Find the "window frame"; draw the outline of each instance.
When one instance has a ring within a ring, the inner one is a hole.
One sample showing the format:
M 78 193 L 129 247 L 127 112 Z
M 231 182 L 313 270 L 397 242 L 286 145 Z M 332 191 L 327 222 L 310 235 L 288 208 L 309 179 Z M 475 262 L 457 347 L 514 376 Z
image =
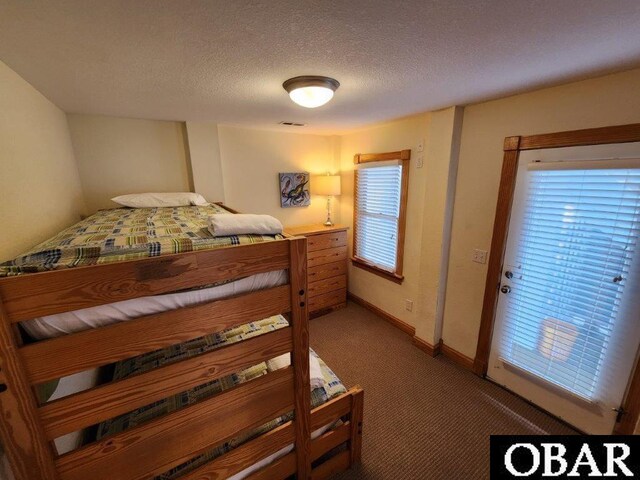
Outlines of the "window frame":
M 352 265 L 401 285 L 404 279 L 403 272 L 404 246 L 406 227 L 406 214 L 408 194 L 408 186 L 411 149 L 392 152 L 367 154 L 355 154 L 354 159 L 354 165 L 372 162 L 380 162 L 392 160 L 400 160 L 402 169 L 400 192 L 400 206 L 398 218 L 398 237 L 396 251 L 396 266 L 395 270 L 386 269 L 372 263 L 358 256 L 356 240 L 357 240 L 357 226 L 358 210 L 357 206 L 358 190 L 358 169 L 354 169 L 353 226 L 352 255 L 351 259 Z

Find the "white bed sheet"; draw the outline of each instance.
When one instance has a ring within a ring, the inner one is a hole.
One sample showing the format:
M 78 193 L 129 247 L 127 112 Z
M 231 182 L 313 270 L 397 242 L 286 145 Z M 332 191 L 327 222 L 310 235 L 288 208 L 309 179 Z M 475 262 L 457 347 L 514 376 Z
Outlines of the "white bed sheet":
M 254 275 L 213 287 L 167 294 L 143 297 L 54 315 L 37 318 L 20 323 L 30 336 L 39 340 L 55 337 L 134 319 L 141 316 L 155 314 L 184 307 L 241 294 L 282 285 L 288 283 L 288 275 L 286 270 L 279 270 Z
M 48 401 L 52 401 L 74 393 L 89 389 L 97 384 L 99 373 L 99 369 L 92 369 L 61 378 L 54 392 Z M 83 438 L 83 431 L 75 431 L 54 439 L 54 443 L 57 451 L 60 454 L 66 453 L 75 449 L 81 446 Z

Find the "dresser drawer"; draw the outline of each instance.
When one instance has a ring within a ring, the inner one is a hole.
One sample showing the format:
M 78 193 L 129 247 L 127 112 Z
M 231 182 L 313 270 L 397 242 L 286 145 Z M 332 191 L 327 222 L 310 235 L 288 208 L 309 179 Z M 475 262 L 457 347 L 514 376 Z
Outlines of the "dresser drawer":
M 346 303 L 346 290 L 342 289 L 309 298 L 309 309 L 311 312 L 331 307 L 342 304 Z
M 313 267 L 309 267 L 307 271 L 308 279 L 309 284 L 328 278 L 346 274 L 347 270 L 347 264 L 343 261 L 339 261 L 326 264 L 318 265 Z
M 286 231 L 289 235 L 306 237 L 307 251 L 307 303 L 311 317 L 315 317 L 334 309 L 346 306 L 348 269 L 347 258 L 347 247 L 348 227 L 337 225 L 330 228 L 320 224 L 304 226 L 287 228 Z
M 340 246 L 327 249 L 313 251 L 308 253 L 307 257 L 308 259 L 308 268 L 340 261 L 345 261 L 347 257 L 347 246 Z
M 347 245 L 347 231 L 339 231 L 337 232 L 333 232 L 316 235 L 307 236 L 307 248 L 309 252 Z
M 317 281 L 308 284 L 308 297 L 314 297 L 322 294 L 341 289 L 345 289 L 347 284 L 346 275 L 339 275 L 341 276 L 333 277 Z

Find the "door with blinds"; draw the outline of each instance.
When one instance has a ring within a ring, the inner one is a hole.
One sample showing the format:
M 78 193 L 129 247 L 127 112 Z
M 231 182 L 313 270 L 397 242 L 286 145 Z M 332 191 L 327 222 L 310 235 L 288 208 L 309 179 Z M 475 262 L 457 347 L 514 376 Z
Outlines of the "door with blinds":
M 504 261 L 488 371 L 490 378 L 587 433 L 611 434 L 639 351 L 640 335 L 640 160 L 632 157 L 637 145 L 609 145 L 523 152 L 520 158 L 513 206 Z

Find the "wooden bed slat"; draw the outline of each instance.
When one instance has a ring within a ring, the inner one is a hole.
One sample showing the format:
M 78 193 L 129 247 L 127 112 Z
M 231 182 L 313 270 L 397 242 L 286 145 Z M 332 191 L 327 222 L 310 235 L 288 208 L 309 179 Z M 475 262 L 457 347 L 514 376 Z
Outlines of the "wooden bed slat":
M 266 466 L 250 475 L 245 478 L 245 480 L 264 480 L 285 479 L 296 473 L 296 453 L 292 452 Z
M 143 317 L 129 321 L 64 336 L 27 345 L 19 350 L 23 358 L 29 380 L 34 384 L 57 378 L 184 342 L 208 334 L 241 324 L 289 311 L 291 307 L 289 285 L 259 291 L 239 296 Z
M 294 398 L 293 387 L 293 369 L 289 367 L 257 378 L 213 397 L 99 441 L 56 459 L 60 480 L 111 480 L 115 478 L 122 480 L 139 480 L 157 475 L 174 467 L 209 449 L 283 414 L 292 410 Z
M 187 359 L 153 369 L 147 372 L 107 384 L 45 404 L 39 410 L 47 438 L 53 439 L 65 434 L 76 431 L 195 387 L 202 384 L 236 372 L 290 351 L 292 347 L 291 328 L 287 327 L 261 335 Z
M 270 242 L 162 256 L 132 261 L 74 268 L 10 277 L 0 278 L 0 297 L 3 301 L 8 319 L 13 322 L 151 295 L 156 295 L 276 270 L 288 269 L 289 263 L 289 240 Z
M 333 399 L 326 403 L 316 408 L 311 411 L 311 430 L 314 431 L 349 413 L 351 409 L 352 399 L 351 390 L 345 394 Z
M 180 478 L 180 480 L 220 480 L 236 474 L 254 464 L 258 460 L 266 458 L 294 442 L 294 433 L 292 421 L 287 423 L 252 440 L 230 451 Z M 295 460 L 292 464 L 293 472 L 295 471 Z
M 330 430 L 311 442 L 311 461 L 314 461 L 332 449 L 349 440 L 351 432 L 351 426 L 349 421 L 333 430 Z
M 311 479 L 314 480 L 323 480 L 339 472 L 346 470 L 350 465 L 350 458 L 349 451 L 344 451 L 331 458 L 312 470 Z
M 221 480 L 239 472 L 294 442 L 293 422 L 287 422 L 281 426 L 236 448 L 216 459 L 183 476 L 180 480 Z M 350 439 L 351 423 L 347 422 L 336 429 L 326 432 L 321 436 L 311 441 L 311 461 L 315 460 L 331 449 Z M 335 405 L 345 405 L 338 400 L 359 395 L 362 391 L 358 388 L 354 388 L 339 397 L 316 408 L 311 413 L 311 424 L 320 424 L 324 426 L 338 419 L 344 414 L 342 410 L 336 409 Z M 289 466 L 291 470 L 281 477 L 275 476 L 265 476 L 267 473 L 271 475 L 276 472 L 268 466 L 246 478 L 252 480 L 266 478 L 282 478 L 295 473 L 295 452 L 287 454 L 288 458 L 284 463 Z M 274 467 L 280 474 L 282 466 Z M 329 409 L 329 413 L 324 412 Z

